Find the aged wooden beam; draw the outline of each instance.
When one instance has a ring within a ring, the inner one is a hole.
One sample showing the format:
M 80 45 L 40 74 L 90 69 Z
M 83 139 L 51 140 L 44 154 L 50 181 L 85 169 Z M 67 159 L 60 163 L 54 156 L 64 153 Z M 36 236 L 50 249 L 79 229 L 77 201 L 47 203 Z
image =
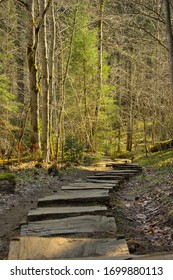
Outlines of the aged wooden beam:
M 114 185 L 108 184 L 100 184 L 90 183 L 84 182 L 86 183 L 80 183 L 82 184 L 78 183 L 70 184 L 66 186 L 62 186 L 61 189 L 64 190 L 85 190 L 100 189 L 113 190 Z
M 43 208 L 43 207 L 35 209 L 29 211 L 28 216 L 28 221 L 37 221 L 49 219 L 56 219 L 61 218 L 72 217 L 82 215 L 105 215 L 108 210 L 106 206 L 71 206 L 69 207 L 49 207 Z
M 86 205 L 95 203 L 96 204 L 100 203 L 105 204 L 109 204 L 109 190 L 104 189 L 100 189 L 96 190 L 97 189 L 93 190 L 89 190 L 91 191 L 85 190 L 80 191 L 76 190 L 72 191 L 71 190 L 67 191 L 62 191 L 56 194 L 44 197 L 45 198 L 40 198 L 38 201 L 38 207 L 53 206 L 67 205 L 77 203 L 77 205 Z
M 10 251 L 8 259 L 31 260 L 50 260 L 78 258 L 96 257 L 97 258 L 102 256 L 106 257 L 117 256 L 125 256 L 129 255 L 127 244 L 125 240 L 107 239 L 76 238 L 48 237 L 47 238 L 41 237 L 21 237 L 19 242 L 20 248 L 18 254 L 16 255 Z M 12 251 L 12 245 L 11 248 Z
M 72 237 L 76 237 L 83 236 L 81 237 L 92 236 L 96 236 L 96 234 L 100 234 L 99 235 L 108 233 L 112 235 L 116 234 L 116 226 L 114 217 L 109 217 L 98 215 L 97 216 L 91 215 L 87 215 L 83 216 L 80 216 L 68 218 L 52 220 L 39 221 L 35 222 L 30 222 L 26 225 L 21 226 L 21 236 L 41 236 L 45 237 L 56 236 L 64 236 L 64 235 Z

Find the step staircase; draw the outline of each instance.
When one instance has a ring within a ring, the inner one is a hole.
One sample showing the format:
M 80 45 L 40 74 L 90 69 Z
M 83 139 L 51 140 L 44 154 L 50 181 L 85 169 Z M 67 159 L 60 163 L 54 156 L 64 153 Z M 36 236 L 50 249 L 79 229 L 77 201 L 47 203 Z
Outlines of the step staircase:
M 142 167 L 137 164 L 124 163 L 122 164 L 105 162 L 105 171 L 95 172 L 95 176 L 88 176 L 85 181 L 80 179 L 71 184 L 62 187 L 61 191 L 39 199 L 37 204 L 37 208 L 29 211 L 27 218 L 27 222 L 21 225 L 20 236 L 13 239 L 10 243 L 8 260 L 40 260 L 45 259 L 49 260 L 56 259 L 88 259 L 86 258 L 96 259 L 103 258 L 128 259 L 130 255 L 127 244 L 125 239 L 121 239 L 117 240 L 116 236 L 117 232 L 117 228 L 115 220 L 113 216 L 110 201 L 111 192 L 119 188 L 122 182 L 143 171 Z

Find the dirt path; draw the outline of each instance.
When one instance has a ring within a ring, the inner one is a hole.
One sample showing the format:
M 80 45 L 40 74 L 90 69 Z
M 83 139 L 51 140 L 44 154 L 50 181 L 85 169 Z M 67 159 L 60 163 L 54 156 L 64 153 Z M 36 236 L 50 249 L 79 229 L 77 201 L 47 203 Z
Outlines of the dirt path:
M 14 168 L 16 174 L 17 180 L 17 193 L 8 195 L 0 194 L 0 259 L 7 259 L 8 255 L 9 246 L 10 238 L 19 235 L 20 231 L 20 225 L 22 221 L 26 221 L 27 215 L 30 209 L 35 208 L 38 198 L 43 197 L 54 192 L 60 191 L 62 185 L 66 185 L 70 183 L 79 178 L 84 178 L 89 175 L 93 174 L 93 172 L 88 170 L 77 170 L 77 169 L 65 174 L 60 178 L 57 176 L 49 176 L 46 169 L 36 169 L 32 167 L 29 169 L 22 169 L 18 168 Z
M 143 254 L 161 252 L 173 252 L 173 214 L 171 215 L 173 196 L 173 187 L 172 185 L 173 177 L 172 173 L 166 173 L 158 171 L 149 170 L 143 174 L 129 180 L 122 184 L 120 189 L 111 195 L 111 202 L 118 229 L 118 235 L 124 235 L 128 242 L 130 252 L 134 254 Z M 29 209 L 35 208 L 38 198 L 43 197 L 48 194 L 60 191 L 61 186 L 71 183 L 80 178 L 85 178 L 89 175 L 94 174 L 94 171 L 105 170 L 105 163 L 109 161 L 104 159 L 99 165 L 91 168 L 79 169 L 64 175 L 61 178 L 47 175 L 47 170 L 43 169 L 28 168 L 28 169 L 19 168 L 15 169 L 17 180 L 17 193 L 9 195 L 0 195 L 0 259 L 7 259 L 10 238 L 19 234 L 20 225 L 21 221 L 26 219 Z

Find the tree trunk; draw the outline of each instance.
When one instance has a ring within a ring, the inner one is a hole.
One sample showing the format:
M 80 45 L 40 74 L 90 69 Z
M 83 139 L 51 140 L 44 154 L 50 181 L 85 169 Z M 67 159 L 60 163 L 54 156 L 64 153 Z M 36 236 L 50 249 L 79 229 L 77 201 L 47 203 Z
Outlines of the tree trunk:
M 163 0 L 163 7 L 165 18 L 166 27 L 167 37 L 169 53 L 169 61 L 170 73 L 170 77 L 172 93 L 173 95 L 173 35 L 171 21 L 171 7 L 170 0 Z
M 54 118 L 53 118 L 55 110 L 56 103 L 55 88 L 55 56 L 56 38 L 56 31 L 55 12 L 55 4 L 54 0 L 52 0 L 52 5 L 50 19 L 50 25 L 51 33 L 49 58 L 49 87 L 50 103 L 49 101 L 50 107 L 50 149 L 51 155 L 54 159 L 55 153 L 54 149 L 53 136 L 53 126 Z
M 98 119 L 100 104 L 100 100 L 102 91 L 103 77 L 103 19 L 105 4 L 105 0 L 99 0 L 99 7 L 100 5 L 99 11 L 99 15 L 98 34 L 98 90 L 96 98 L 95 115 L 95 119 L 93 124 L 92 133 L 92 140 L 93 144 L 92 145 L 95 152 L 97 148 L 97 139 Z
M 24 63 L 25 59 L 26 59 L 24 50 L 23 49 L 23 45 L 25 45 L 25 33 L 23 32 L 24 28 L 23 29 L 24 21 L 23 11 L 21 5 L 18 1 L 15 4 L 16 11 L 17 17 L 17 32 L 18 38 L 16 42 L 17 46 L 18 49 L 16 58 L 17 64 L 17 85 L 18 97 L 18 101 L 23 104 L 24 104 L 24 93 L 25 89 L 24 78 Z
M 116 87 L 116 92 L 117 90 L 116 99 L 119 111 L 118 109 L 118 137 L 117 141 L 118 139 L 117 152 L 120 153 L 121 151 L 121 134 L 122 118 L 122 114 L 121 101 L 121 97 L 120 80 L 120 74 L 118 69 L 117 75 L 116 80 L 117 78 Z M 121 64 L 120 63 L 120 54 L 121 53 L 117 52 L 117 65 Z
M 126 150 L 128 151 L 132 151 L 133 137 L 133 100 L 131 84 L 132 74 L 132 68 L 131 61 L 126 60 L 126 67 L 128 72 L 127 83 L 127 89 L 128 97 L 127 95 L 128 103 L 128 107 L 127 124 L 127 145 Z
M 56 159 L 58 156 L 60 145 L 60 140 L 62 137 L 62 142 L 61 144 L 63 150 L 64 145 L 65 135 L 64 126 L 64 117 L 65 97 L 65 89 L 68 72 L 70 64 L 70 62 L 72 51 L 73 41 L 75 32 L 77 15 L 79 0 L 77 0 L 76 5 L 73 22 L 72 33 L 71 33 L 69 49 L 66 66 L 64 71 L 64 65 L 63 50 L 61 38 L 60 37 L 61 53 L 61 60 L 62 66 L 61 64 L 62 74 L 62 79 L 60 82 L 60 87 L 61 89 L 59 101 L 60 102 L 59 107 L 58 117 L 57 130 L 56 149 Z M 62 157 L 63 155 L 63 151 L 62 149 Z M 60 29 L 59 32 L 60 34 Z
M 41 67 L 41 83 L 42 103 L 42 152 L 42 157 L 45 162 L 48 162 L 50 157 L 50 152 L 49 131 L 49 79 L 48 58 L 47 44 L 46 25 L 46 16 L 45 14 L 44 18 L 42 26 L 41 26 L 39 39 L 40 47 L 40 52 L 39 59 Z M 40 3 L 40 9 L 41 15 L 43 14 L 46 7 L 46 0 L 41 0 Z
M 146 157 L 148 157 L 148 153 L 147 142 L 147 129 L 146 120 L 144 116 L 143 118 L 143 124 L 144 138 L 144 143 L 146 155 Z
M 39 123 L 39 89 L 37 79 L 37 75 L 36 56 L 36 52 L 38 40 L 38 29 L 37 31 L 35 27 L 34 16 L 34 0 L 29 0 L 27 1 L 28 13 L 28 42 L 27 53 L 29 72 L 30 91 L 31 103 L 31 152 L 34 153 L 38 152 L 39 149 L 40 151 L 40 135 L 38 121 Z

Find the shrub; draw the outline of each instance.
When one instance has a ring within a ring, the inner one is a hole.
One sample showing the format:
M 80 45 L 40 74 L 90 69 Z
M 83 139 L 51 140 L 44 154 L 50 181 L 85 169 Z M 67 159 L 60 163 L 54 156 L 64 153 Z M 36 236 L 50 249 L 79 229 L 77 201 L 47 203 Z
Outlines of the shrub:
M 95 164 L 99 161 L 102 156 L 102 155 L 98 153 L 96 154 L 88 154 L 84 155 L 83 159 L 83 163 L 85 166 L 89 166 Z
M 73 162 L 78 163 L 82 158 L 84 150 L 84 145 L 79 142 L 78 138 L 74 137 L 70 135 L 68 136 L 67 136 L 65 140 L 64 153 L 65 159 L 71 162 Z

